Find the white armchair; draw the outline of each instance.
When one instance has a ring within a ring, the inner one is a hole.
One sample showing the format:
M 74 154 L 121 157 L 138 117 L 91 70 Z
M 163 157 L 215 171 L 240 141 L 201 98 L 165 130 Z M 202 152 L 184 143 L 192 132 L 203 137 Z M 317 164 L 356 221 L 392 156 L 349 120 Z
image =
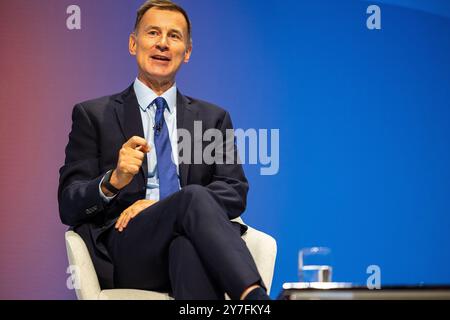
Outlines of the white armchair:
M 76 284 L 75 289 L 78 300 L 170 300 L 172 299 L 168 294 L 150 291 L 131 289 L 119 289 L 101 290 L 95 269 L 86 246 L 81 237 L 76 233 L 68 230 L 65 234 L 66 245 L 69 263 L 71 267 L 72 277 L 73 282 Z M 242 237 L 250 251 L 254 259 L 261 276 L 270 294 L 270 292 L 274 270 L 277 248 L 275 239 L 264 233 L 253 228 L 249 227 L 247 232 Z M 236 221 L 243 223 L 239 217 Z

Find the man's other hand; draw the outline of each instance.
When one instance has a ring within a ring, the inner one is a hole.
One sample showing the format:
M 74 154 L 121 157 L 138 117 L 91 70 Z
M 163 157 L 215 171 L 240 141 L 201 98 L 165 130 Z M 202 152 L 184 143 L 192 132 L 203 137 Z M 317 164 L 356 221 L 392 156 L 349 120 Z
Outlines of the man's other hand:
M 144 210 L 152 205 L 158 201 L 152 200 L 139 200 L 122 212 L 117 221 L 115 227 L 120 232 L 122 232 L 127 226 L 130 220 L 137 216 L 139 214 Z

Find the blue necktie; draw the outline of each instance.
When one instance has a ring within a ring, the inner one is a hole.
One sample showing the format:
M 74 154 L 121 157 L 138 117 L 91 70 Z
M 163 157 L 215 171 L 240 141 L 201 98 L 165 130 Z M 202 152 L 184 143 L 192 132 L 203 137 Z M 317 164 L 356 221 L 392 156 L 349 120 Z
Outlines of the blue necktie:
M 166 99 L 159 97 L 153 100 L 157 107 L 155 116 L 154 141 L 157 158 L 157 167 L 159 179 L 159 184 L 160 200 L 161 200 L 174 193 L 179 190 L 179 182 L 176 167 L 172 160 L 172 149 L 168 129 L 164 119 L 164 111 L 167 106 Z

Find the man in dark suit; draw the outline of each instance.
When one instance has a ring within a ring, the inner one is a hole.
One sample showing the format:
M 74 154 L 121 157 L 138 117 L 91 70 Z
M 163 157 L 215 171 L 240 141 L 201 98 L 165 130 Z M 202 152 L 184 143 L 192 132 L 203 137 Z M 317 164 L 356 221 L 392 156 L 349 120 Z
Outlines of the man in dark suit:
M 195 121 L 201 122 L 201 134 L 207 129 L 217 129 L 224 138 L 232 125 L 229 114 L 217 106 L 182 95 L 176 88 L 175 76 L 182 63 L 188 63 L 192 51 L 191 26 L 188 16 L 182 8 L 168 0 L 146 1 L 138 12 L 134 31 L 129 38 L 129 51 L 137 60 L 139 74 L 134 83 L 122 93 L 78 104 L 74 108 L 72 117 L 73 123 L 66 151 L 65 165 L 61 168 L 58 195 L 61 220 L 81 235 L 87 245 L 103 288 L 132 288 L 171 292 L 176 299 L 223 299 L 226 292 L 233 299 L 269 299 L 255 264 L 241 236 L 246 231 L 245 226 L 229 221 L 240 216 L 245 209 L 248 184 L 238 158 L 235 144 L 230 148 L 218 142 L 214 149 L 235 161 L 198 162 L 195 147 L 200 140 L 201 152 L 205 147 L 202 137 L 195 137 Z M 180 129 L 189 133 L 192 139 L 183 141 L 191 150 L 182 149 L 184 156 L 178 153 L 181 140 Z

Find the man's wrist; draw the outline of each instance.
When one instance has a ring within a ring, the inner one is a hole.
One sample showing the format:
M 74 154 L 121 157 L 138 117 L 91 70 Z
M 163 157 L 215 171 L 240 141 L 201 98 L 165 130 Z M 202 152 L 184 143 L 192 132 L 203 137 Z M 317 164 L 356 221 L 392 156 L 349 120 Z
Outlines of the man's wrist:
M 101 185 L 101 190 L 104 196 L 108 198 L 112 198 L 116 196 L 116 194 L 111 193 L 109 190 L 104 187 L 103 182 Z
M 125 186 L 121 186 L 118 179 L 117 174 L 115 169 L 113 170 L 112 171 L 111 176 L 109 181 L 111 185 L 115 188 L 119 190 L 120 190 Z
M 102 191 L 104 192 L 106 196 L 110 197 L 115 195 L 119 193 L 121 188 L 120 189 L 117 185 L 117 180 L 115 177 L 115 175 L 113 176 L 115 170 L 112 170 L 108 171 L 103 180 L 102 186 Z

